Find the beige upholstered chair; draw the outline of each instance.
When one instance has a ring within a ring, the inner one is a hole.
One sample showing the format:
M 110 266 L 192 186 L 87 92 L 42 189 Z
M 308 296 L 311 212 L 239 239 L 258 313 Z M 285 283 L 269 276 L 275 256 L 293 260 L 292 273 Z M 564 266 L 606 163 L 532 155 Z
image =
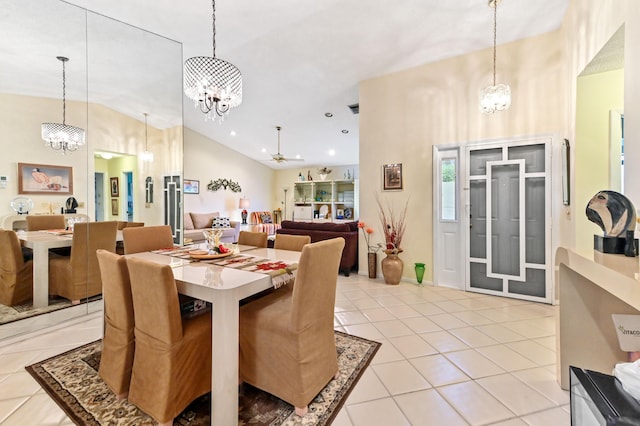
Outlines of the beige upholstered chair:
M 122 230 L 124 249 L 124 253 L 128 254 L 173 247 L 174 245 L 171 227 L 168 225 L 158 225 L 160 226 L 126 227 Z
M 33 281 L 33 268 L 32 261 L 24 262 L 22 253 L 20 243 L 15 232 L 11 230 L 0 230 L 0 303 L 9 306 L 20 304 L 32 299 Z
M 337 375 L 338 367 L 334 333 L 334 313 L 335 295 L 340 258 L 345 243 L 342 237 L 306 245 L 302 250 L 294 286 L 285 286 L 268 295 L 240 307 L 240 378 L 250 384 L 274 395 L 293 405 L 298 416 L 306 414 L 308 405 L 330 380 Z
M 70 256 L 62 256 L 51 253 L 49 260 L 49 293 L 67 298 L 74 303 L 79 303 L 80 299 L 88 298 L 102 293 L 102 284 L 98 262 L 95 250 L 102 249 L 115 253 L 117 224 L 114 220 L 108 222 L 75 223 Z
M 311 237 L 307 235 L 298 235 L 276 234 L 275 238 L 274 247 L 275 249 L 279 249 L 295 251 L 302 251 L 303 246 L 311 243 Z
M 240 231 L 238 239 L 238 244 L 242 245 L 246 245 L 253 246 L 261 248 L 267 248 L 267 241 L 268 235 L 264 232 L 258 232 Z
M 139 227 L 144 226 L 144 222 L 135 222 L 121 221 L 117 221 L 118 226 L 117 227 L 118 230 L 122 230 L 127 227 Z
M 26 215 L 27 229 L 28 231 L 32 231 L 54 229 L 66 229 L 66 224 L 65 217 L 62 215 Z
M 129 395 L 129 401 L 154 418 L 157 422 L 169 424 L 190 402 L 211 390 L 211 312 L 190 318 L 181 318 L 177 289 L 171 267 L 130 257 L 127 261 L 130 276 L 135 322 L 135 336 L 136 346 Z
M 99 369 L 99 375 L 112 391 L 120 399 L 126 398 L 129 390 L 135 346 L 134 337 L 134 316 L 129 275 L 125 258 L 105 250 L 99 249 L 97 255 L 103 286 L 104 313 L 105 323 L 102 354 Z

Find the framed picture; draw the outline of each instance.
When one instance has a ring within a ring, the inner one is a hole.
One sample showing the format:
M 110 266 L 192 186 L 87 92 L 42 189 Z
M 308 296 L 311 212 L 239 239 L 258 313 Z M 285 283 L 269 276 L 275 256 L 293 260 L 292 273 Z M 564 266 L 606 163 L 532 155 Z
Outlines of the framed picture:
M 71 195 L 73 192 L 73 184 L 72 167 L 23 163 L 18 163 L 18 194 L 63 194 Z
M 402 171 L 402 163 L 397 163 L 395 164 L 387 164 L 383 165 L 383 190 L 403 190 Z
M 199 194 L 199 180 L 184 179 L 184 193 L 187 194 Z
M 119 178 L 117 177 L 111 177 L 110 180 L 110 192 L 112 197 L 119 197 Z
M 119 201 L 117 198 L 113 198 L 112 200 L 111 198 L 111 214 L 115 216 L 117 216 L 119 213 Z

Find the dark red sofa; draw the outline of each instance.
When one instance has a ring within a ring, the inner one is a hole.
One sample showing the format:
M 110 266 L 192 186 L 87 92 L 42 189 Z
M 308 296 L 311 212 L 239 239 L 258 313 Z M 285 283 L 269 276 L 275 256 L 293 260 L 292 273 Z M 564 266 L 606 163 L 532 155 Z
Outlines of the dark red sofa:
M 310 235 L 312 243 L 318 241 L 341 237 L 345 238 L 345 244 L 342 255 L 339 269 L 345 276 L 349 276 L 351 270 L 357 269 L 358 255 L 358 221 L 341 223 L 325 222 L 305 222 L 284 220 L 281 225 L 281 229 L 277 230 L 275 234 Z

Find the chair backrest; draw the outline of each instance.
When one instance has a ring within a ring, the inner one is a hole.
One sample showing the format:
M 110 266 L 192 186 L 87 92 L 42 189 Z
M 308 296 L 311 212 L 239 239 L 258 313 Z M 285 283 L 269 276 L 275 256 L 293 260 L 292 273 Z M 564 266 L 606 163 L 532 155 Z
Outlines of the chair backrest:
M 139 227 L 144 226 L 144 222 L 135 222 L 121 221 L 117 221 L 118 226 L 117 228 L 118 230 L 122 230 L 127 227 Z
M 66 229 L 66 224 L 65 217 L 62 215 L 26 215 L 27 229 L 28 231 L 32 231 L 52 229 Z
M 267 237 L 268 237 L 267 233 L 261 232 L 240 231 L 238 238 L 238 244 L 242 245 L 246 245 L 253 246 L 261 248 L 267 248 Z
M 19 241 L 15 232 L 11 230 L 0 230 L 0 262 L 0 303 L 10 306 L 29 298 L 31 294 L 30 288 L 32 285 L 31 261 L 24 263 L 22 253 Z M 22 287 L 27 286 L 27 288 Z
M 182 336 L 182 323 L 177 288 L 171 267 L 135 258 L 128 258 L 127 263 L 129 273 L 134 311 L 135 329 L 160 342 L 169 345 L 180 340 Z
M 275 237 L 274 248 L 279 249 L 295 251 L 301 251 L 304 246 L 311 243 L 311 237 L 308 235 L 297 235 L 279 234 L 277 233 Z
M 160 225 L 158 226 L 125 227 L 122 231 L 124 251 L 125 254 L 135 253 L 173 247 L 174 243 L 170 225 Z
M 344 237 L 329 239 L 310 244 L 304 246 L 300 257 L 292 296 L 291 327 L 294 332 L 299 332 L 314 325 L 324 325 L 333 328 L 335 300 L 336 289 L 340 260 L 345 243 Z
M 74 280 L 76 284 L 85 281 L 93 288 L 101 288 L 102 284 L 96 252 L 99 249 L 115 252 L 116 242 L 117 225 L 116 221 L 107 221 L 105 222 L 79 222 L 74 225 L 73 239 L 71 248 L 70 265 L 73 271 Z
M 98 249 L 96 253 L 99 265 L 103 287 L 102 291 L 104 303 L 105 320 L 120 331 L 133 330 L 134 322 L 133 306 L 130 281 L 126 260 L 123 256 L 118 255 L 102 249 Z

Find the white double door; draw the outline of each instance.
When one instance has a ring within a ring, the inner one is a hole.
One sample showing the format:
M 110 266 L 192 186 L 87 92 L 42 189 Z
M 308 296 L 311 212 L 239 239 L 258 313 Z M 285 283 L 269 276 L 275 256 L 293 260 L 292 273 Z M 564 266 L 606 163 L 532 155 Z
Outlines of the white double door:
M 469 291 L 551 303 L 553 294 L 550 265 L 551 253 L 551 216 L 550 167 L 551 137 L 526 140 L 511 140 L 492 143 L 434 149 L 434 284 L 460 288 Z

